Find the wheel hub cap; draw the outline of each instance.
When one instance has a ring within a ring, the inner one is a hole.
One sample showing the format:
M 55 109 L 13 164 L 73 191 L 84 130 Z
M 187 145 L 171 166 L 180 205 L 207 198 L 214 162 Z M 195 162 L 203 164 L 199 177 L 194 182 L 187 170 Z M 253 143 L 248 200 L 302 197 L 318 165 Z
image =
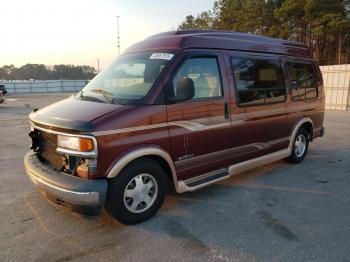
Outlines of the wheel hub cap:
M 304 135 L 300 134 L 301 135 L 298 135 L 295 141 L 294 150 L 295 153 L 298 158 L 302 156 L 304 153 L 306 149 L 306 139 Z
M 153 176 L 149 174 L 140 174 L 135 177 L 129 182 L 124 191 L 124 202 L 125 206 L 130 212 L 135 213 L 140 213 L 145 211 L 152 206 L 157 196 L 158 192 L 158 186 L 157 182 Z

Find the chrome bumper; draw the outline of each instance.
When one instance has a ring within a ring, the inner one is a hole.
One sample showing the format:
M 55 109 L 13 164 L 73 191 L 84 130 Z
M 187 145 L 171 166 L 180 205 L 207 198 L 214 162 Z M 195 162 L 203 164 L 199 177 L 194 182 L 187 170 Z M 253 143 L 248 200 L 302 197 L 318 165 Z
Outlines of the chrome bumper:
M 28 152 L 25 156 L 24 161 L 25 169 L 28 176 L 39 191 L 43 193 L 48 198 L 53 201 L 66 207 L 68 207 L 76 211 L 84 213 L 93 213 L 98 212 L 105 202 L 107 189 L 107 182 L 105 179 L 101 180 L 88 180 L 65 174 L 57 171 L 42 163 L 38 158 L 36 153 L 32 152 Z

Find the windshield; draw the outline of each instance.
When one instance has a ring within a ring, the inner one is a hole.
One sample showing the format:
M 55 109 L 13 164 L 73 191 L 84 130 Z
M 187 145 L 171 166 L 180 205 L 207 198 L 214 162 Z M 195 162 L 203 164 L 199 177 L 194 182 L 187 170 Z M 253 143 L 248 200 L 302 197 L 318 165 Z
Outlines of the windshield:
M 121 56 L 99 74 L 84 88 L 80 94 L 82 98 L 91 98 L 105 102 L 124 104 L 131 104 L 134 102 L 138 102 L 146 96 L 164 68 L 175 54 L 167 53 L 141 52 L 143 53 L 138 53 Z

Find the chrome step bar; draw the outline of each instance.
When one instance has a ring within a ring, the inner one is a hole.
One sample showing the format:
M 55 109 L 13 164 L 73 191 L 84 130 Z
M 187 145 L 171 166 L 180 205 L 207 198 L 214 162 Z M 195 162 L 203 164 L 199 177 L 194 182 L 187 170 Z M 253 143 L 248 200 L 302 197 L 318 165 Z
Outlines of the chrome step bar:
M 271 163 L 289 156 L 291 152 L 290 148 L 282 150 L 266 155 L 256 158 L 239 163 L 232 165 L 227 168 L 222 169 L 218 170 L 195 177 L 190 179 L 178 181 L 178 185 L 181 191 L 181 192 L 194 191 L 220 181 L 231 177 L 232 176 L 256 167 Z
M 229 177 L 229 175 L 227 172 L 227 168 L 218 170 L 190 179 L 183 181 L 185 182 L 187 187 L 194 188 L 195 188 L 204 184 L 207 184 L 213 181 L 217 182 L 218 181 L 221 179 L 223 179 Z

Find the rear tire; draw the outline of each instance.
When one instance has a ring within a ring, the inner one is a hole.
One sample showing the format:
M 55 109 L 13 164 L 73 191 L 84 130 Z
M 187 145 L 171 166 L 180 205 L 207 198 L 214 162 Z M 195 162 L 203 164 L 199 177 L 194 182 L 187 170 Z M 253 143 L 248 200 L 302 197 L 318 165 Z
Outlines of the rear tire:
M 296 134 L 293 145 L 293 149 L 291 154 L 287 159 L 287 161 L 294 164 L 302 162 L 306 155 L 308 150 L 309 142 L 309 135 L 307 131 L 303 128 L 300 128 Z
M 142 159 L 137 159 L 128 165 L 115 177 L 108 181 L 108 188 L 106 206 L 107 212 L 121 223 L 129 225 L 140 223 L 152 217 L 159 209 L 164 201 L 168 185 L 167 176 L 161 166 L 155 161 L 151 159 L 144 158 Z

